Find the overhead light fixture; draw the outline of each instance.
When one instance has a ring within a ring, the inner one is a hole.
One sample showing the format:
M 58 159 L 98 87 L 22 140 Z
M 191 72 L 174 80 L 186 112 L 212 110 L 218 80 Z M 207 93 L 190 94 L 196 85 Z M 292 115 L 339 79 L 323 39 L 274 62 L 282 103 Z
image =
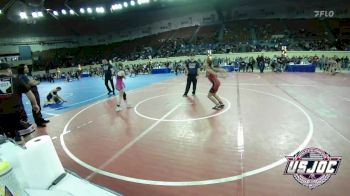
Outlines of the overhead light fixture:
M 66 10 L 63 9 L 61 12 L 64 16 L 65 15 L 67 14 Z
M 85 9 L 84 8 L 80 8 L 80 13 L 84 14 L 85 13 Z
M 33 18 L 37 18 L 38 16 L 37 12 L 32 12 L 32 16 Z
M 43 17 L 43 12 L 39 11 L 40 12 L 37 12 L 38 17 Z
M 20 12 L 19 15 L 21 19 L 27 19 L 28 17 L 26 13 L 27 12 Z
M 92 13 L 92 9 L 91 8 L 87 8 L 87 11 L 90 15 Z
M 133 1 L 130 1 L 130 5 L 133 6 L 135 5 L 135 1 L 131 0 Z
M 96 12 L 99 13 L 104 13 L 105 11 L 104 7 L 96 7 Z
M 74 13 L 74 9 L 73 11 L 72 9 L 68 12 L 72 15 L 74 15 L 75 11 Z
M 137 0 L 137 2 L 139 5 L 149 3 L 149 0 Z
M 126 9 L 128 7 L 128 3 L 126 2 L 123 3 L 123 4 Z
M 53 11 L 53 13 L 56 17 L 57 16 L 59 15 L 57 11 Z
M 120 10 L 124 7 L 123 6 L 122 4 L 115 4 L 114 5 L 113 4 L 111 8 L 112 12 L 114 10 Z

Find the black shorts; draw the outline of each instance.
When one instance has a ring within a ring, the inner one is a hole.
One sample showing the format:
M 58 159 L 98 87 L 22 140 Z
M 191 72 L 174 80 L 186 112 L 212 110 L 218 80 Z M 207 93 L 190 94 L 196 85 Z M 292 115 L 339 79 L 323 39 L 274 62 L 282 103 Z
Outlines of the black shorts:
M 46 99 L 47 97 L 47 101 L 52 101 L 50 100 L 54 97 L 51 95 L 51 93 L 48 95 L 47 95 Z
M 58 97 L 56 96 L 52 96 L 51 94 L 47 96 L 47 100 L 48 102 L 52 102 L 52 101 L 56 103 L 60 101 Z
M 20 120 L 21 116 L 20 113 L 15 113 L 11 114 L 1 114 L 0 117 L 0 132 L 1 134 L 5 134 L 9 137 L 13 138 L 16 136 L 16 132 L 21 128 Z

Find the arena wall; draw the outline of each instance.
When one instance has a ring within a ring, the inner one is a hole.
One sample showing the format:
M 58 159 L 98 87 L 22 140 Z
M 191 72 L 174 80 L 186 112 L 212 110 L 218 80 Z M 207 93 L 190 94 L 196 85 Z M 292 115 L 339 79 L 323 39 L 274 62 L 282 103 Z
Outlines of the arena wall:
M 348 51 L 289 51 L 288 54 L 289 57 L 296 56 L 312 56 L 316 55 L 320 57 L 321 56 L 323 55 L 327 57 L 331 57 L 335 56 L 339 57 L 343 57 L 347 56 L 350 57 L 350 52 Z M 252 57 L 256 58 L 258 55 L 262 55 L 263 54 L 265 56 L 272 57 L 275 55 L 280 56 L 282 52 L 251 52 L 249 53 L 240 53 L 218 54 L 213 54 L 213 57 L 222 58 L 228 58 L 233 59 L 237 57 Z M 172 57 L 166 58 L 152 59 L 152 62 L 169 62 L 185 60 L 189 59 L 189 57 L 187 56 L 183 56 L 179 57 Z M 149 60 L 138 60 L 134 61 L 127 61 L 123 62 L 124 65 L 139 64 L 144 64 L 149 62 Z M 62 68 L 60 69 L 61 73 L 64 72 L 69 72 L 73 71 L 77 69 L 77 67 L 72 67 L 70 68 Z M 91 67 L 89 66 L 96 67 L 100 67 L 101 64 L 97 64 L 95 65 L 90 65 L 82 66 L 82 70 L 87 70 Z M 201 59 L 205 59 L 207 55 L 197 55 L 196 58 Z M 46 72 L 42 71 L 36 71 L 38 72 L 33 72 L 34 75 L 39 74 L 43 74 Z M 57 70 L 53 69 L 49 71 L 54 74 Z

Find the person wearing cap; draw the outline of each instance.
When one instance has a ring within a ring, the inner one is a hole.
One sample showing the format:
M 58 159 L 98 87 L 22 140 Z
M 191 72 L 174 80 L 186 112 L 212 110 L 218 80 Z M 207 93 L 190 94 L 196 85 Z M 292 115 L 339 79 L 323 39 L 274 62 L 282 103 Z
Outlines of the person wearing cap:
M 37 112 L 41 110 L 40 109 L 36 101 L 34 94 L 30 91 L 30 87 L 26 85 L 17 78 L 13 77 L 12 71 L 10 65 L 6 63 L 0 63 L 0 133 L 5 134 L 9 137 L 13 138 L 20 142 L 21 138 L 18 132 L 21 126 L 20 123 L 21 119 L 20 112 L 21 108 L 20 107 L 20 94 L 25 93 L 31 103 L 33 111 Z
M 199 74 L 199 70 L 200 66 L 198 62 L 198 61 L 195 60 L 195 56 L 192 52 L 190 56 L 191 56 L 189 61 L 187 61 L 185 67 L 187 75 L 187 82 L 185 91 L 183 95 L 186 98 L 189 91 L 191 83 L 193 84 L 192 95 L 195 95 L 197 83 L 197 81 Z
M 33 94 L 34 94 L 37 103 L 41 110 L 40 103 L 40 99 L 39 92 L 37 86 L 41 82 L 39 82 L 35 80 L 30 76 L 28 75 L 29 71 L 29 70 L 28 66 L 24 64 L 20 64 L 18 67 L 18 78 L 24 83 L 30 87 Z M 33 116 L 34 120 L 38 127 L 45 127 L 45 123 L 47 123 L 50 121 L 45 119 L 44 120 L 40 111 L 38 112 L 32 111 Z

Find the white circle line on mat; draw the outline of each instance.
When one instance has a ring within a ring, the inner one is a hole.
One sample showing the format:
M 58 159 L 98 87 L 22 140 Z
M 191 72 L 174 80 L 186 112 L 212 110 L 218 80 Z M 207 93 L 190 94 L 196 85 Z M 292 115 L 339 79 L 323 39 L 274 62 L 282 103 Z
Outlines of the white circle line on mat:
M 135 183 L 152 185 L 171 186 L 194 186 L 216 184 L 229 182 L 237 180 L 267 171 L 282 164 L 286 162 L 285 158 L 283 158 L 270 164 L 264 166 L 250 171 L 245 172 L 239 175 L 213 179 L 193 181 L 162 181 L 141 179 L 137 178 L 120 175 L 99 169 L 81 160 L 72 153 L 68 149 L 64 141 L 64 133 L 66 133 L 71 122 L 79 115 L 91 107 L 99 103 L 99 101 L 83 109 L 77 113 L 72 117 L 70 119 L 65 126 L 63 132 L 60 136 L 60 141 L 63 149 L 70 158 L 83 167 L 97 173 L 113 178 L 121 180 Z M 305 139 L 297 148 L 287 156 L 292 156 L 298 152 L 305 148 L 310 141 L 312 137 L 314 130 L 314 126 L 311 118 L 307 112 L 301 107 L 295 103 L 287 99 L 273 94 L 251 89 L 242 88 L 242 90 L 246 90 L 254 92 L 271 96 L 284 101 L 294 106 L 302 112 L 308 121 L 309 129 Z
M 231 103 L 225 98 L 221 96 L 222 99 L 227 103 L 227 107 L 223 110 L 217 113 L 210 115 L 196 118 L 180 119 L 163 119 L 150 117 L 145 115 L 141 113 L 137 110 L 138 107 L 145 102 L 156 98 L 172 95 L 180 95 L 178 94 L 173 93 L 171 94 L 165 94 L 157 96 L 152 97 L 147 99 L 145 99 L 137 103 L 134 108 L 134 111 L 137 115 L 150 120 L 166 122 L 183 122 L 201 120 L 211 118 L 222 114 L 226 112 L 230 109 L 231 105 Z M 182 98 L 181 96 L 181 99 L 185 99 L 187 98 Z M 197 93 L 200 94 L 205 94 L 203 93 Z

